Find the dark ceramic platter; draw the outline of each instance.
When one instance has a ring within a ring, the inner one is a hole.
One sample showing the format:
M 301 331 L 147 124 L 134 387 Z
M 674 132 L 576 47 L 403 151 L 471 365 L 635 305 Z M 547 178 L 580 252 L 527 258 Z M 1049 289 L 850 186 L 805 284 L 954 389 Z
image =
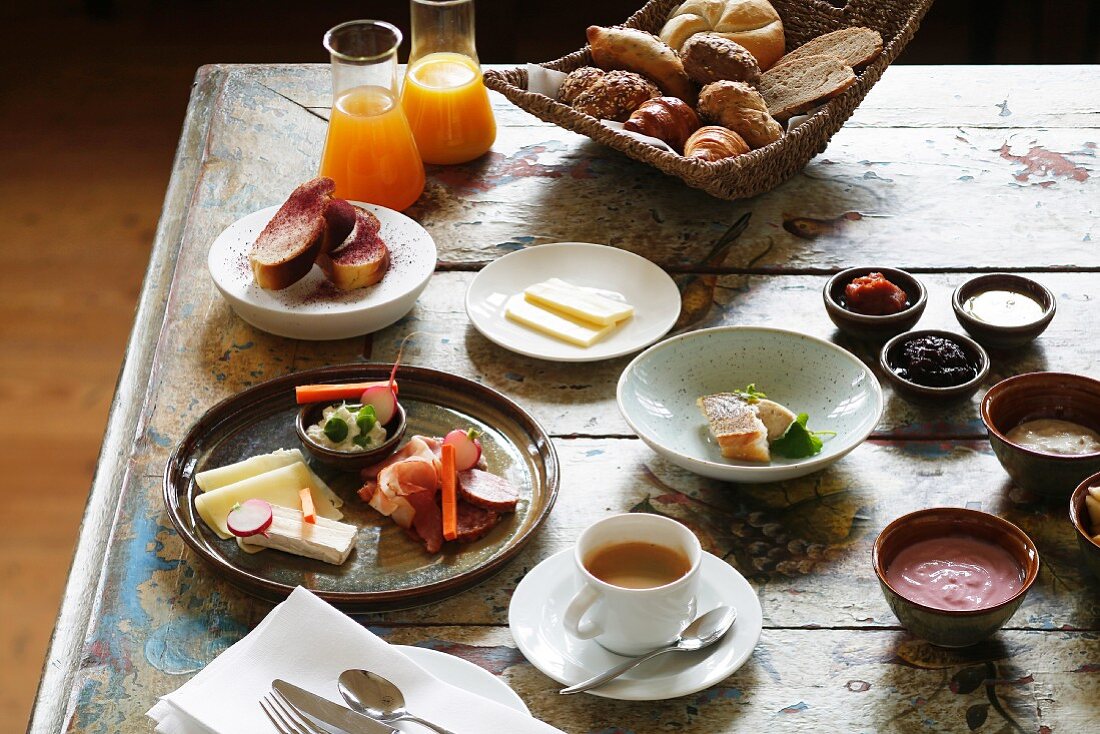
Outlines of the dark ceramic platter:
M 181 538 L 217 573 L 242 590 L 267 600 L 280 601 L 300 584 L 340 608 L 351 611 L 375 611 L 417 606 L 451 596 L 476 584 L 502 568 L 527 543 L 551 511 L 560 484 L 557 454 L 547 434 L 527 412 L 498 392 L 467 379 L 432 369 L 402 366 L 398 371 L 399 399 L 409 415 L 406 438 L 416 435 L 442 435 L 452 428 L 474 426 L 485 433 L 481 440 L 489 471 L 507 478 L 521 493 L 516 513 L 508 516 L 483 539 L 468 545 L 449 544 L 440 554 L 430 555 L 390 520 L 379 515 L 357 497 L 358 475 L 337 472 L 312 460 L 311 467 L 344 499 L 343 521 L 360 526 L 356 547 L 343 565 L 336 566 L 272 550 L 248 555 L 233 540 L 220 540 L 195 513 L 193 498 L 199 491 L 192 478 L 196 473 L 282 448 L 302 448 L 293 428 L 296 412 L 294 385 L 386 380 L 390 365 L 361 364 L 328 367 L 284 376 L 250 388 L 212 407 L 191 429 L 173 453 L 164 472 L 164 496 L 168 513 Z

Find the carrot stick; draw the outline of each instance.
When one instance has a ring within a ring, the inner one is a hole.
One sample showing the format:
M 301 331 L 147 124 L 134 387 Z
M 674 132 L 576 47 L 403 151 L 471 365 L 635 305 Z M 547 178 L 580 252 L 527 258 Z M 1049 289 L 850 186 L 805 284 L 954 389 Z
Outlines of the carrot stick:
M 316 524 L 316 512 L 310 489 L 308 487 L 300 489 L 300 498 L 303 516 L 303 522 L 312 524 Z
M 321 384 L 303 385 L 295 387 L 296 402 L 300 404 L 341 400 L 359 400 L 362 394 L 367 388 L 378 385 L 391 385 L 388 381 L 341 384 Z
M 443 535 L 446 540 L 454 540 L 457 536 L 457 478 L 455 466 L 455 446 L 445 443 L 442 447 L 442 501 Z

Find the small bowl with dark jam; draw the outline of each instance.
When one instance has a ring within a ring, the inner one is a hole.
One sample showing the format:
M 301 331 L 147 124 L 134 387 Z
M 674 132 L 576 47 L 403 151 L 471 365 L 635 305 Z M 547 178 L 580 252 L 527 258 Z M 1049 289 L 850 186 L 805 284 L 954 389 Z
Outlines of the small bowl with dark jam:
M 992 273 L 971 278 L 956 289 L 952 297 L 952 306 L 958 321 L 975 340 L 990 348 L 1001 349 L 1020 347 L 1037 338 L 1048 326 L 1055 314 L 1056 300 L 1052 292 L 1040 283 L 1019 275 L 1004 273 Z
M 886 267 L 854 267 L 841 271 L 829 279 L 823 291 L 823 298 L 828 315 L 839 330 L 856 338 L 872 340 L 881 340 L 912 328 L 920 318 L 927 304 L 927 293 L 922 283 L 904 270 Z
M 880 364 L 888 380 L 898 392 L 909 398 L 932 401 L 943 400 L 961 400 L 974 394 L 989 371 L 990 360 L 984 349 L 972 339 L 952 332 L 933 330 L 918 330 L 897 335 L 885 344 L 880 354 Z

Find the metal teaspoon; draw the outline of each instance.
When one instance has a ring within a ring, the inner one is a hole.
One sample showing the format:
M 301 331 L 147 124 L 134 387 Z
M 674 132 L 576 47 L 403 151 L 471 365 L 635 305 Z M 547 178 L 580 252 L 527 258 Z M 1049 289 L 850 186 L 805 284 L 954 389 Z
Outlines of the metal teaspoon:
M 405 708 L 405 702 L 401 690 L 389 680 L 373 672 L 359 669 L 349 669 L 339 675 L 338 686 L 341 695 L 351 708 L 367 716 L 387 723 L 400 720 L 413 721 L 441 734 L 455 734 L 449 730 L 409 713 Z
M 668 652 L 701 650 L 712 645 L 720 640 L 734 624 L 737 614 L 733 607 L 720 606 L 696 618 L 681 634 L 678 640 L 672 644 L 627 661 L 607 671 L 582 682 L 560 690 L 559 694 L 568 695 L 585 691 L 598 687 L 652 658 Z

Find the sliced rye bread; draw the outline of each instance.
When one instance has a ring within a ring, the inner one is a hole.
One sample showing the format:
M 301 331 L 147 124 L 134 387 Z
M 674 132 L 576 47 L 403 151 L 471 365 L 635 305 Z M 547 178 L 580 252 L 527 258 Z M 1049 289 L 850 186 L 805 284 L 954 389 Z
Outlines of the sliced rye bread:
M 849 87 L 857 80 L 852 68 L 834 56 L 817 55 L 803 57 L 775 66 L 760 76 L 757 88 L 767 104 L 770 113 L 775 119 L 783 120 L 808 110 L 820 101 L 834 97 Z
M 869 63 L 879 56 L 883 48 L 882 36 L 875 30 L 864 27 L 851 27 L 818 36 L 782 57 L 777 63 L 774 68 L 807 56 L 824 55 L 836 57 L 849 66 L 859 68 Z
M 348 237 L 327 255 L 323 255 L 319 261 L 326 274 L 335 285 L 342 290 L 351 290 L 376 284 L 384 276 L 389 264 L 389 252 L 387 247 L 379 236 L 380 222 L 374 214 L 359 207 L 354 207 L 356 218 L 354 227 Z
M 330 178 L 320 177 L 299 185 L 291 194 L 257 238 L 250 254 L 250 263 L 257 284 L 267 290 L 279 290 L 288 287 L 302 278 L 309 272 L 325 244 L 328 225 L 325 215 L 335 187 L 334 183 Z

